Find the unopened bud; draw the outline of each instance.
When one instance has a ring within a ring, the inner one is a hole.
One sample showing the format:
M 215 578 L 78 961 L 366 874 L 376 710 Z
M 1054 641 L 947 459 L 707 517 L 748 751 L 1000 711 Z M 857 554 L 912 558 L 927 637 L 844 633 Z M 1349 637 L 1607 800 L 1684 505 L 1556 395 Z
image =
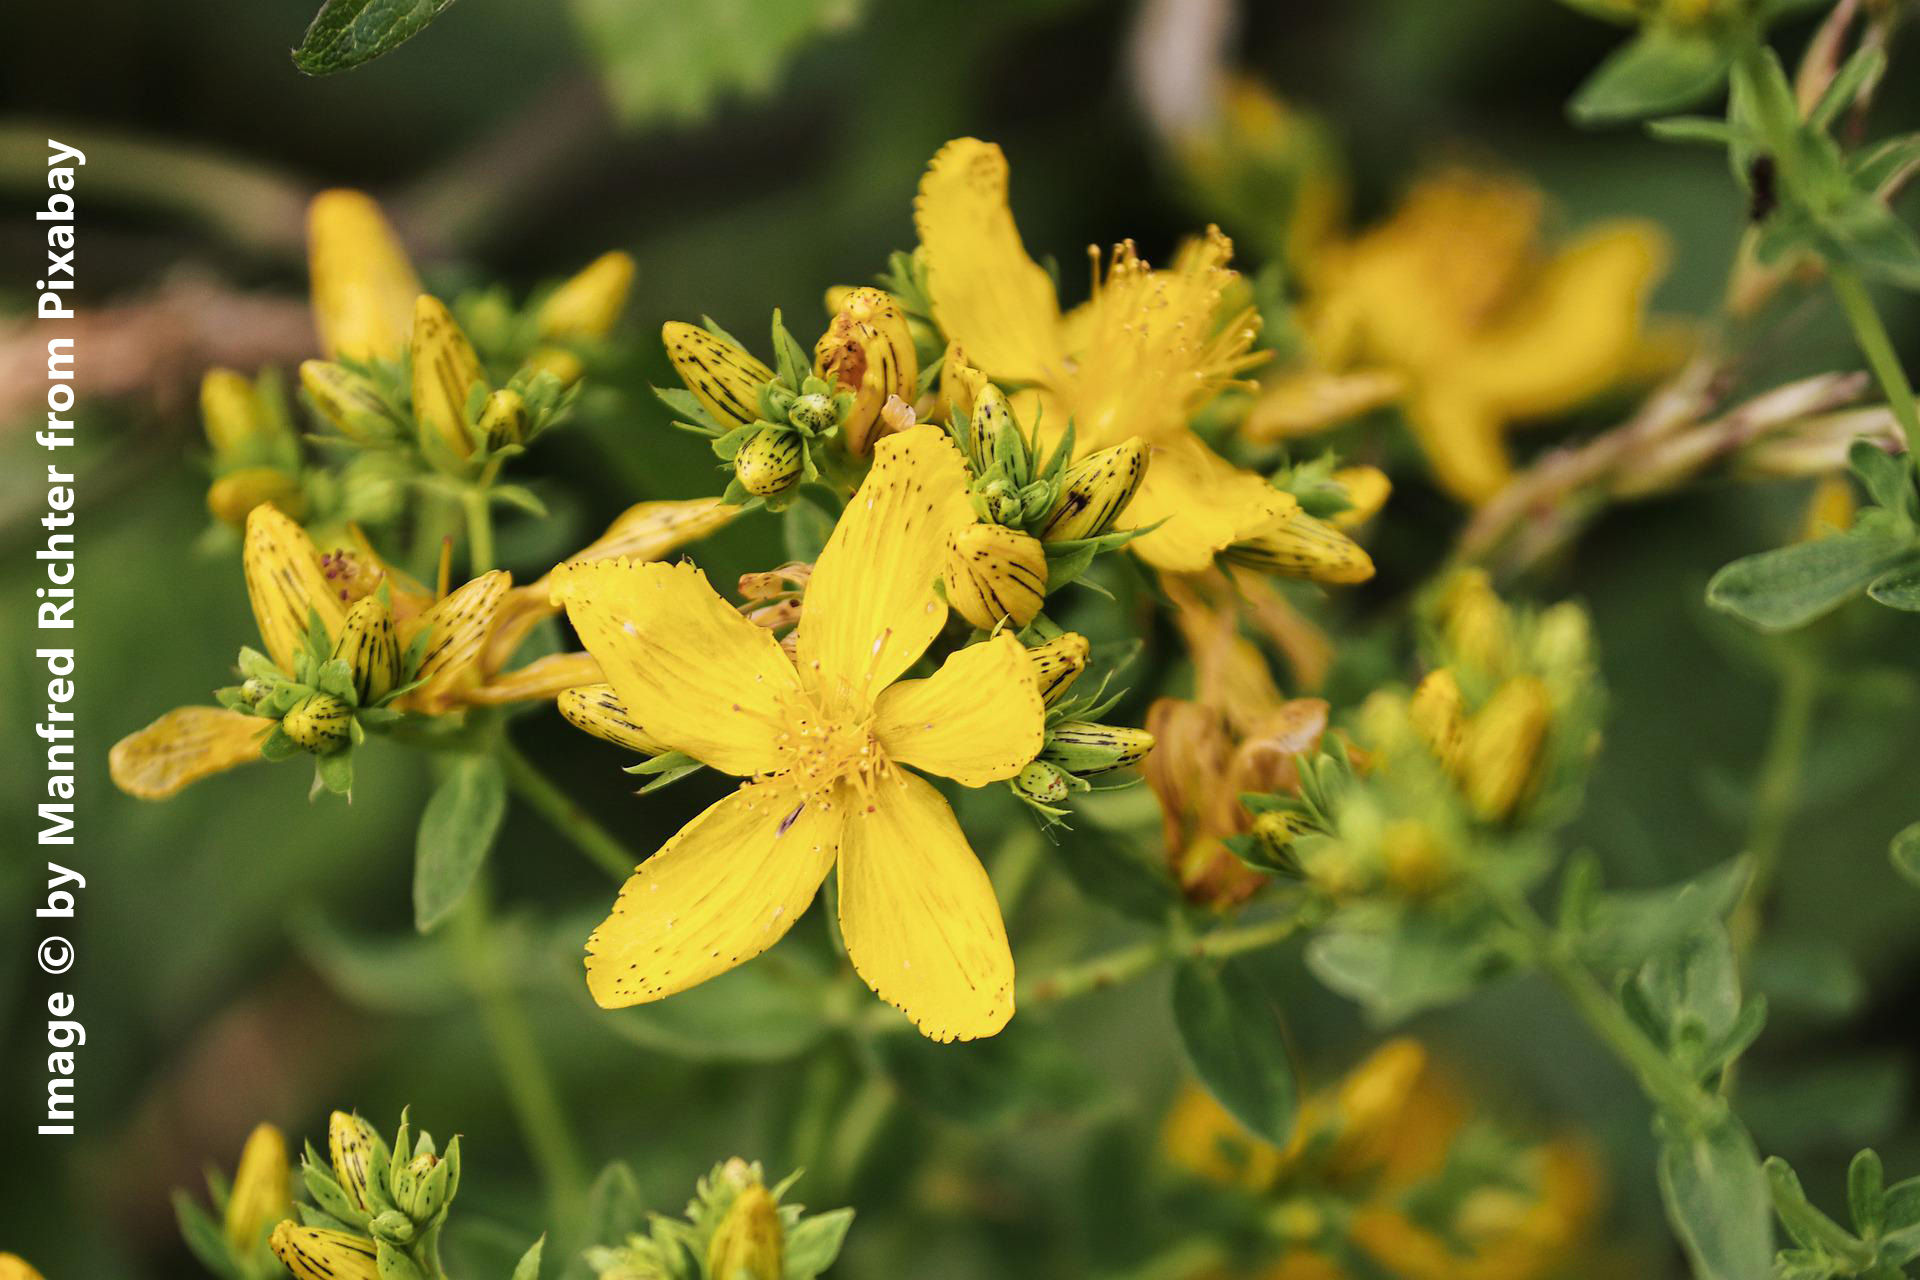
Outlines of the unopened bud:
M 996 386 L 982 381 L 975 394 L 969 425 L 970 450 L 984 468 L 998 467 L 1015 488 L 1025 485 L 1032 477 L 1026 444 L 1015 421 L 1005 394 Z
M 771 369 L 741 348 L 697 326 L 677 321 L 665 323 L 661 332 L 671 364 L 694 397 L 723 426 L 748 425 L 760 419 L 759 392 L 776 377 Z
M 349 611 L 336 639 L 330 657 L 348 662 L 361 707 L 366 706 L 383 697 L 401 682 L 403 661 L 396 630 L 390 611 L 377 595 L 369 595 L 356 602 Z
M 1120 444 L 1089 455 L 1066 469 L 1059 498 L 1046 517 L 1039 536 L 1050 542 L 1090 538 L 1107 532 L 1134 498 L 1144 478 L 1149 460 L 1148 447 L 1136 436 Z
M 360 191 L 330 190 L 316 196 L 309 207 L 308 232 L 311 297 L 322 348 L 328 358 L 346 357 L 357 360 L 397 360 L 407 350 L 410 319 L 421 287 L 402 245 L 376 203 Z
M 1409 717 L 1415 730 L 1440 762 L 1450 770 L 1458 766 L 1465 728 L 1463 696 L 1452 670 L 1440 668 L 1429 673 L 1416 689 L 1408 706 Z
M 201 418 L 207 439 L 217 458 L 224 456 L 248 456 L 257 434 L 261 431 L 263 415 L 254 384 L 234 370 L 217 368 L 208 371 L 202 378 L 200 393 Z
M 249 513 L 262 503 L 270 503 L 296 519 L 305 513 L 306 502 L 299 478 L 274 466 L 254 466 L 229 472 L 217 478 L 208 488 L 206 499 L 208 510 L 216 519 L 235 528 L 244 528 Z
M 1015 789 L 1023 795 L 1042 804 L 1060 804 L 1069 797 L 1071 786 L 1068 775 L 1055 765 L 1036 759 L 1024 766 L 1014 781 Z
M 780 494 L 798 482 L 804 471 L 802 438 L 794 431 L 765 427 L 748 439 L 736 453 L 733 462 L 736 477 L 749 494 L 764 497 Z
M 437 445 L 461 460 L 473 453 L 474 438 L 468 427 L 467 407 L 474 385 L 484 381 L 484 372 L 476 352 L 446 306 L 436 298 L 423 294 L 416 301 L 411 341 L 412 407 L 424 446 Z
M 271 692 L 274 686 L 267 680 L 260 677 L 249 677 L 241 684 L 241 699 L 247 706 L 255 706 Z
M 417 1224 L 429 1223 L 448 1202 L 450 1167 L 435 1154 L 422 1152 L 401 1168 L 393 1190 L 397 1207 Z
M 523 366 L 526 371 L 535 375 L 544 373 L 552 375 L 563 387 L 570 387 L 579 381 L 585 372 L 585 365 L 581 358 L 573 352 L 561 347 L 540 347 L 530 353 Z
M 942 410 L 950 422 L 957 421 L 956 415 L 966 415 L 970 420 L 975 411 L 977 398 L 987 384 L 984 374 L 970 364 L 958 342 L 948 345 L 942 365 L 940 377 L 940 398 Z
M 1463 570 L 1447 588 L 1441 602 L 1438 620 L 1442 635 L 1454 658 L 1481 672 L 1499 674 L 1507 669 L 1511 657 L 1512 625 L 1510 610 L 1494 591 L 1488 574 L 1482 569 Z
M 1057 766 L 1069 774 L 1080 777 L 1094 776 L 1139 763 L 1154 747 L 1155 737 L 1147 730 L 1082 721 L 1063 721 L 1049 729 L 1038 759 Z
M 1039 613 L 1045 598 L 1047 575 L 1045 551 L 1038 538 L 998 524 L 973 523 L 950 534 L 944 578 L 949 604 L 978 629 L 991 630 L 1005 621 L 1017 629 L 1026 626 Z
M 1335 584 L 1362 583 L 1373 576 L 1374 566 L 1366 551 L 1336 527 L 1309 515 L 1296 507 L 1272 526 L 1246 541 L 1233 544 L 1226 553 L 1228 559 L 1276 575 Z
M 766 1188 L 756 1182 L 741 1190 L 732 1203 L 710 1241 L 707 1257 L 707 1274 L 714 1280 L 781 1280 L 784 1268 L 784 1230 L 779 1217 L 777 1204 Z
M 1027 657 L 1031 665 L 1037 689 L 1044 705 L 1051 706 L 1062 697 L 1086 667 L 1090 650 L 1087 638 L 1079 633 L 1067 632 L 1043 644 L 1027 650 Z
M 915 394 L 919 372 L 917 354 L 906 316 L 892 295 L 874 287 L 850 289 L 841 297 L 833 321 L 815 347 L 814 373 L 841 391 L 853 393 L 854 403 L 843 425 L 847 449 L 857 457 L 869 451 L 885 405 L 892 396 L 909 402 Z
M 334 1110 L 329 1119 L 328 1148 L 335 1179 L 353 1206 L 361 1211 L 372 1211 L 381 1198 L 369 1194 L 369 1181 L 376 1176 L 375 1163 L 383 1146 L 382 1141 L 371 1125 L 356 1115 Z
M 1529 796 L 1537 779 L 1539 763 L 1552 715 L 1551 698 L 1543 683 L 1532 676 L 1518 676 L 1503 683 L 1470 721 L 1462 747 L 1460 772 L 1462 789 L 1473 811 L 1482 821 L 1497 822 L 1507 820 Z
M 306 360 L 299 366 L 301 385 L 319 415 L 351 439 L 364 444 L 383 441 L 390 436 L 391 420 L 386 405 L 371 380 L 339 364 L 318 360 Z
M 282 729 L 296 744 L 314 755 L 326 755 L 338 750 L 349 742 L 352 713 L 345 703 L 326 693 L 314 693 L 304 698 L 287 711 L 281 722 Z
M 832 427 L 836 420 L 836 408 L 832 398 L 824 394 L 815 392 L 801 395 L 795 398 L 788 412 L 788 420 L 796 426 L 815 433 L 822 432 Z
M 1351 530 L 1365 524 L 1381 510 L 1391 493 L 1391 482 L 1384 472 L 1372 466 L 1357 466 L 1335 470 L 1330 478 L 1346 492 L 1349 508 L 1330 517 L 1330 523 L 1342 530 Z
M 287 1219 L 275 1228 L 269 1240 L 270 1249 L 296 1280 L 380 1280 L 377 1246 L 372 1240 L 343 1231 L 300 1226 Z
M 625 305 L 635 273 L 635 262 L 629 254 L 617 250 L 604 254 L 558 287 L 541 305 L 536 315 L 536 325 L 541 337 L 548 339 L 589 339 L 603 337 L 611 331 Z
M 508 445 L 524 443 L 526 436 L 527 416 L 524 398 L 519 392 L 507 387 L 491 391 L 484 403 L 478 423 L 478 432 L 489 450 L 497 450 Z
M 252 1254 L 269 1228 L 291 1212 L 289 1157 L 284 1136 L 272 1124 L 257 1125 L 245 1143 L 235 1173 L 224 1216 L 223 1234 L 236 1253 Z
M 1292 845 L 1298 838 L 1316 830 L 1312 823 L 1304 814 L 1294 810 L 1274 809 L 1258 814 L 1252 824 L 1251 833 L 1264 852 L 1275 861 L 1290 862 Z
M 660 755 L 672 748 L 645 731 L 633 717 L 609 683 L 570 688 L 558 696 L 557 705 L 564 718 L 587 733 L 648 756 Z

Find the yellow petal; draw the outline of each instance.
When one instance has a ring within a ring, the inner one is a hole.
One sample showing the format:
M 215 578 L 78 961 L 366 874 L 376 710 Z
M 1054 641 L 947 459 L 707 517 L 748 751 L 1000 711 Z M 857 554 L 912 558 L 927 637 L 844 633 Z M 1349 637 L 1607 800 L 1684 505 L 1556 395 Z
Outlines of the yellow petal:
M 1496 412 L 1483 401 L 1445 386 L 1426 390 L 1407 407 L 1407 420 L 1429 461 L 1435 479 L 1444 489 L 1463 501 L 1477 504 L 1491 497 L 1507 481 L 1512 469 L 1502 434 L 1502 424 Z
M 473 385 L 486 379 L 476 352 L 445 304 L 430 295 L 421 294 L 415 302 L 411 340 L 412 366 L 412 408 L 424 442 L 431 438 L 457 458 L 465 458 L 473 452 L 475 441 L 468 427 L 467 406 Z
M 570 652 L 544 656 L 510 672 L 490 678 L 485 684 L 465 695 L 464 701 L 476 705 L 498 705 L 515 702 L 554 698 L 575 687 L 600 683 L 603 677 L 597 660 L 585 652 Z
M 1597 394 L 1627 375 L 1640 351 L 1647 294 L 1665 266 L 1665 241 L 1657 229 L 1646 223 L 1630 222 L 1599 228 L 1576 240 L 1549 263 L 1529 292 L 1500 321 L 1469 344 L 1449 372 L 1449 381 L 1489 403 L 1504 417 L 1533 417 L 1557 414 Z
M 567 564 L 624 556 L 639 560 L 661 559 L 689 543 L 709 535 L 730 523 L 741 510 L 714 497 L 701 499 L 645 502 L 630 507 L 612 522 L 600 537 L 568 559 Z
M 536 315 L 536 324 L 542 337 L 549 339 L 590 339 L 603 337 L 611 331 L 625 305 L 636 270 L 634 259 L 625 252 L 611 251 L 602 255 L 554 290 L 542 304 Z
M 622 558 L 560 567 L 553 575 L 554 600 L 564 607 L 585 648 L 595 656 L 625 706 L 661 741 L 721 771 L 741 776 L 777 770 L 786 762 L 778 738 L 786 732 L 788 703 L 801 694 L 795 669 L 771 633 L 743 617 L 716 594 L 701 571 L 689 564 L 640 563 Z
M 929 782 L 904 770 L 893 770 L 876 781 L 874 795 L 848 815 L 840 865 L 840 924 L 850 957 L 858 973 L 879 996 L 902 1010 L 926 1036 L 941 1042 L 989 1036 L 1003 1028 L 1014 1012 L 1014 967 L 994 889 L 945 800 Z
M 403 647 L 410 648 L 423 633 L 428 638 L 415 679 L 431 683 L 455 678 L 472 663 L 485 643 L 501 601 L 511 585 L 510 574 L 495 569 L 460 586 L 406 625 L 402 632 Z
M 965 465 L 944 430 L 928 425 L 885 437 L 875 444 L 873 467 L 842 513 L 810 577 L 797 638 L 798 665 L 806 679 L 829 695 L 870 699 L 920 657 L 944 623 L 948 611 L 934 587 L 945 558 L 947 537 L 954 528 L 974 518 L 967 501 Z
M 402 245 L 376 203 L 362 192 L 338 189 L 321 192 L 311 203 L 308 214 L 308 245 L 313 309 L 322 349 L 329 358 L 347 357 L 357 360 L 397 360 L 407 348 L 415 300 L 422 288 Z
M 586 965 L 589 989 L 600 1006 L 614 1008 L 657 1000 L 713 978 L 774 945 L 805 910 L 834 861 L 845 813 L 829 791 L 803 799 L 795 790 L 775 784 L 748 784 L 708 808 L 637 869 L 622 889 L 611 914 L 588 939 Z
M 129 795 L 148 800 L 166 799 L 199 779 L 260 758 L 260 742 L 273 727 L 269 720 L 215 707 L 189 706 L 170 711 L 143 729 L 117 742 L 109 754 L 110 775 L 117 786 Z
M 293 675 L 293 660 L 309 630 L 310 617 L 316 613 L 330 638 L 340 635 L 347 607 L 321 570 L 318 551 L 304 530 L 270 503 L 255 507 L 248 517 L 243 554 L 243 569 L 253 611 L 266 652 L 285 673 Z
M 1266 528 L 1297 507 L 1296 501 L 1253 472 L 1242 470 L 1226 462 L 1188 432 L 1154 444 L 1152 458 L 1138 493 L 1118 520 L 1121 528 L 1135 528 L 1166 520 L 1160 527 L 1127 545 L 1144 559 L 1164 571 L 1189 574 L 1207 569 L 1216 553 Z
M 641 754 L 655 756 L 671 750 L 666 744 L 647 733 L 620 699 L 610 684 L 598 683 L 567 689 L 557 696 L 557 706 L 563 717 L 575 726 L 592 735 Z
M 1405 391 L 1405 377 L 1398 371 L 1382 369 L 1361 369 L 1345 372 L 1333 372 L 1316 368 L 1306 368 L 1284 374 L 1268 384 L 1239 427 L 1243 438 L 1260 443 L 1277 443 L 1334 426 L 1394 401 Z
M 999 146 L 968 137 L 951 141 L 931 160 L 915 202 L 915 222 L 927 267 L 928 291 L 935 319 L 950 341 L 963 345 L 971 362 L 992 377 L 1016 381 L 1041 381 L 1060 368 L 1059 305 L 1051 278 L 1026 252 L 1008 204 L 1008 164 Z
M 975 787 L 1012 777 L 1038 754 L 1043 744 L 1045 714 L 1027 652 L 1010 634 L 954 652 L 933 677 L 899 682 L 884 691 L 877 700 L 874 732 L 889 758 Z

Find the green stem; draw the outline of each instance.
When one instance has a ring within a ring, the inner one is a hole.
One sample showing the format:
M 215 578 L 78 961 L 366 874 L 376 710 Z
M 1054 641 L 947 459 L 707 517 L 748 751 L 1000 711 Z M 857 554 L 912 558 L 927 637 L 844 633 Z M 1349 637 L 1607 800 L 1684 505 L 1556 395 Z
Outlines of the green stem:
M 1862 279 L 1853 267 L 1837 263 L 1829 263 L 1829 276 L 1834 293 L 1851 327 L 1858 346 L 1865 357 L 1906 437 L 1910 454 L 1920 459 L 1920 407 L 1916 406 L 1915 394 L 1880 316 Z
M 1724 1103 L 1691 1080 L 1628 1016 L 1624 1009 L 1526 902 L 1496 897 L 1505 916 L 1527 948 L 1531 961 L 1559 987 L 1594 1033 L 1637 1079 L 1644 1093 L 1662 1111 L 1697 1131 L 1719 1121 L 1725 1114 Z
M 450 923 L 450 938 L 473 995 L 508 1098 L 549 1198 L 551 1216 L 557 1230 L 567 1232 L 585 1205 L 587 1167 L 565 1116 L 560 1093 L 506 973 L 502 970 L 492 934 L 485 887 L 477 885 Z
M 462 491 L 461 498 L 468 534 L 469 575 L 476 577 L 496 567 L 489 495 L 485 487 L 473 486 Z
M 1799 797 L 1800 778 L 1818 694 L 1819 674 L 1812 662 L 1797 654 L 1790 656 L 1784 670 L 1768 744 L 1757 778 L 1745 849 L 1752 862 L 1752 877 L 1729 923 L 1730 932 L 1736 951 L 1743 954 L 1750 948 L 1759 931 L 1760 919 L 1778 872 L 1788 826 Z
M 1252 924 L 1216 929 L 1195 939 L 1162 938 L 1121 948 L 1050 973 L 1022 986 L 1017 999 L 1019 1004 L 1042 1003 L 1071 999 L 1090 992 L 1110 988 L 1150 973 L 1165 963 L 1188 958 L 1222 959 L 1274 945 L 1298 932 L 1310 922 L 1314 912 L 1304 903 L 1290 913 Z
M 515 794 L 542 815 L 554 829 L 568 838 L 575 848 L 616 883 L 624 883 L 640 862 L 624 844 L 584 811 L 503 736 L 496 749 L 509 786 Z

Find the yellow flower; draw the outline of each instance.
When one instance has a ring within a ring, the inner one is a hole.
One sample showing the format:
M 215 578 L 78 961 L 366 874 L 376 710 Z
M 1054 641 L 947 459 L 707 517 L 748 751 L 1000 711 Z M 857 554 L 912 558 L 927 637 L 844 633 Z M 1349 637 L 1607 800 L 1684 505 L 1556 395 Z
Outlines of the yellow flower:
M 967 137 L 950 142 L 932 159 L 914 209 L 934 319 L 975 368 L 997 381 L 1027 386 L 1043 432 L 1057 436 L 1071 419 L 1082 455 L 1119 445 L 1137 435 L 1152 455 L 1139 490 L 1117 522 L 1121 529 L 1166 522 L 1129 545 L 1146 560 L 1169 572 L 1198 572 L 1226 547 L 1262 534 L 1298 507 L 1259 475 L 1234 467 L 1209 449 L 1188 427 L 1193 414 L 1264 357 L 1251 351 L 1258 320 L 1250 307 L 1226 315 L 1222 299 L 1237 276 L 1227 266 L 1232 244 L 1215 229 L 1184 248 L 1171 270 L 1154 271 L 1125 243 L 1114 250 L 1087 303 L 1063 315 L 1049 275 L 1027 255 L 1008 204 L 1008 165 L 998 146 Z M 965 384 L 947 387 L 942 395 L 967 404 Z
M 1009 634 L 960 650 L 929 679 L 899 680 L 945 625 L 947 610 L 935 589 L 949 530 L 971 519 L 963 461 L 939 428 L 920 427 L 880 439 L 872 469 L 840 519 L 809 580 L 792 660 L 772 635 L 726 604 L 695 567 L 614 560 L 562 567 L 552 589 L 636 729 L 744 783 L 689 824 L 635 872 L 587 946 L 588 987 L 601 1006 L 616 1007 L 660 999 L 715 977 L 774 945 L 802 913 L 837 862 L 840 927 L 853 965 L 868 984 L 935 1040 L 969 1039 L 998 1032 L 1013 1014 L 1013 962 L 992 886 L 940 792 L 905 765 L 976 786 L 1012 777 L 1041 749 L 1044 712 L 1024 649 Z
M 1549 254 L 1542 246 L 1542 198 L 1536 190 L 1513 178 L 1450 168 L 1417 184 L 1394 216 L 1366 233 L 1323 250 L 1309 276 L 1305 321 L 1313 349 L 1312 362 L 1273 382 L 1242 428 L 1252 439 L 1276 439 L 1318 428 L 1397 397 L 1440 485 L 1467 502 L 1485 501 L 1512 470 L 1503 436 L 1511 422 L 1560 414 L 1633 374 L 1645 349 L 1643 315 L 1647 295 L 1663 268 L 1666 247 L 1657 229 L 1641 221 L 1616 221 L 1599 225 Z
M 292 1212 L 289 1160 L 284 1136 L 273 1125 L 261 1124 L 254 1129 L 243 1147 L 224 1215 L 223 1228 L 225 1236 L 235 1250 L 246 1254 L 256 1249 L 268 1228 Z
M 16 1254 L 9 1252 L 0 1252 L 0 1280 L 44 1280 L 42 1274 L 30 1264 Z
M 547 339 L 599 339 L 610 333 L 626 303 L 636 269 L 634 259 L 625 252 L 611 251 L 602 255 L 554 290 L 536 312 L 536 324 L 541 337 Z
M 430 636 L 415 678 L 425 682 L 400 700 L 399 707 L 428 711 L 444 710 L 451 703 L 484 644 L 511 579 L 495 570 L 438 599 L 374 558 L 349 552 L 321 553 L 306 532 L 271 504 L 256 507 L 247 520 L 242 565 L 266 656 L 289 678 L 314 616 L 336 642 L 347 635 L 350 610 L 386 583 L 397 652 L 404 654 L 422 633 Z M 110 776 L 123 791 L 143 799 L 164 799 L 199 779 L 257 759 L 271 720 L 213 706 L 177 707 L 115 745 L 109 754 Z
M 362 192 L 338 189 L 321 192 L 309 205 L 308 222 L 310 285 L 315 322 L 323 352 L 329 359 L 398 360 L 407 349 L 416 301 L 423 290 L 401 243 L 377 204 Z

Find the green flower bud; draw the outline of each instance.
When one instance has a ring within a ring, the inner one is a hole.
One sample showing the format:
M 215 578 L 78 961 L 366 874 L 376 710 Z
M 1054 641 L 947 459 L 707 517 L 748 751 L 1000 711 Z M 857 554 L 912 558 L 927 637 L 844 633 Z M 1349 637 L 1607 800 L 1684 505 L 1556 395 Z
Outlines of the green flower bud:
M 784 1232 L 775 1200 L 765 1187 L 756 1182 L 742 1190 L 734 1200 L 709 1243 L 707 1258 L 707 1273 L 711 1280 L 781 1280 L 784 1267 Z
M 1148 448 L 1137 436 L 1115 446 L 1093 453 L 1070 466 L 1064 474 L 1060 493 L 1039 531 L 1042 540 L 1051 542 L 1090 538 L 1107 532 L 1131 502 L 1144 478 L 1149 458 Z
M 351 710 L 339 699 L 325 693 L 314 693 L 300 700 L 282 717 L 281 728 L 298 746 L 315 755 L 326 755 L 338 750 L 348 742 L 350 735 Z
M 1039 803 L 1052 805 L 1064 802 L 1071 791 L 1068 776 L 1053 764 L 1037 760 L 1025 765 L 1014 781 L 1014 787 L 1020 794 Z
M 804 471 L 803 456 L 804 443 L 796 432 L 767 427 L 750 438 L 734 456 L 735 475 L 748 493 L 763 497 L 779 494 L 797 483 Z
M 433 1154 L 423 1152 L 403 1166 L 396 1177 L 393 1192 L 396 1203 L 416 1224 L 430 1222 L 448 1202 L 451 1170 L 449 1164 Z
M 788 419 L 793 425 L 815 433 L 824 431 L 834 426 L 837 416 L 833 399 L 828 395 L 816 392 L 797 396 L 788 410 Z
M 392 435 L 392 421 L 387 407 L 372 381 L 338 364 L 311 359 L 302 363 L 299 370 L 301 385 L 319 415 L 349 438 L 363 444 L 381 443 Z
M 1134 764 L 1144 758 L 1154 745 L 1154 736 L 1145 730 L 1080 721 L 1064 721 L 1049 729 L 1045 745 L 1037 758 L 1077 777 L 1094 776 Z
M 414 1219 L 400 1209 L 391 1209 L 374 1216 L 369 1227 L 375 1239 L 403 1247 L 414 1239 L 416 1232 Z

